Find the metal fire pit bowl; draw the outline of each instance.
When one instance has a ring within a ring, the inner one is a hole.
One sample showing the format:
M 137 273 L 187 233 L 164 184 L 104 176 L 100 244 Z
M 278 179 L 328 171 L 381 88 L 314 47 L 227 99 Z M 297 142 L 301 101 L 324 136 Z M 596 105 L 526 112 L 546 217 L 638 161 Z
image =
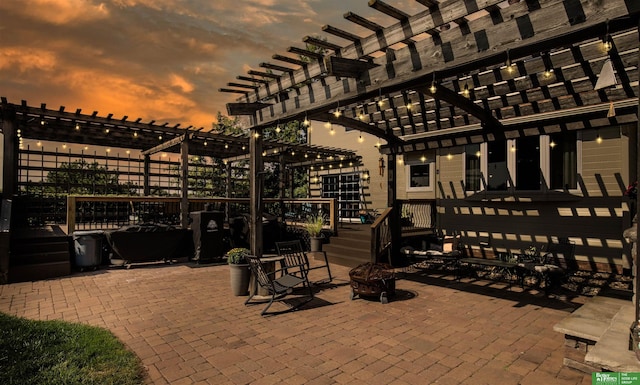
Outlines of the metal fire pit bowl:
M 373 263 L 369 262 L 358 266 L 349 271 L 351 292 L 351 301 L 358 296 L 373 297 L 379 296 L 380 302 L 384 304 L 388 303 L 388 298 L 395 295 L 395 273 L 392 267 L 386 264 L 380 263 Z

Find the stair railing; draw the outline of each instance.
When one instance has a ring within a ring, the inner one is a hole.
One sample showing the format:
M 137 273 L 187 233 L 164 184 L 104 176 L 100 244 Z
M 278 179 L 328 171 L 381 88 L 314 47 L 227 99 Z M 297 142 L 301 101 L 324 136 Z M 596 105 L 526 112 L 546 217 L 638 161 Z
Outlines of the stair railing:
M 390 207 L 385 209 L 381 215 L 377 217 L 373 224 L 371 226 L 371 262 L 375 263 L 382 260 L 389 262 L 389 255 L 391 248 L 392 241 L 390 225 L 390 215 L 392 212 L 392 208 Z M 384 254 L 387 254 L 387 257 L 383 259 Z

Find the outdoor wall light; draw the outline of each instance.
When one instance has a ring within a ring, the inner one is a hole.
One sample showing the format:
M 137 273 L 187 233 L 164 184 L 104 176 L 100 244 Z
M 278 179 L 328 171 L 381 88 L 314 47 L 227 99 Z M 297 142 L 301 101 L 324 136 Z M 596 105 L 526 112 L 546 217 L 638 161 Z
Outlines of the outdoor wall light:
M 424 163 L 425 163 L 427 159 L 425 155 L 422 155 L 420 159 L 421 162 Z
M 279 125 L 277 125 L 275 129 L 276 134 L 277 133 L 280 133 L 281 131 L 281 129 Z
M 305 120 L 304 118 L 303 125 L 305 126 L 309 126 L 310 124 L 310 123 L 306 115 L 305 116 Z
M 105 128 L 104 132 L 106 133 L 104 134 L 109 134 L 110 130 L 109 128 Z
M 254 138 L 256 138 L 256 139 L 260 137 L 260 133 L 256 132 L 255 134 L 254 132 Z

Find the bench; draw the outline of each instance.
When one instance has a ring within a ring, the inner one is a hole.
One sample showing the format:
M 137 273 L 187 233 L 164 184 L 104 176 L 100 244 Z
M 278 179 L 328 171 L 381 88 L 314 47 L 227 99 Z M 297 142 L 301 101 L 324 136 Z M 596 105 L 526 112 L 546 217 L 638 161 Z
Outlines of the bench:
M 400 250 L 411 259 L 421 262 L 441 261 L 445 267 L 452 266 L 456 273 L 456 280 L 462 275 L 461 271 L 465 266 L 469 275 L 476 271 L 473 267 L 480 267 L 509 277 L 516 276 L 519 283 L 523 288 L 527 277 L 535 277 L 540 284 L 544 282 L 545 291 L 548 295 L 551 289 L 559 285 L 562 280 L 571 272 L 577 270 L 577 265 L 575 261 L 575 244 L 566 239 L 561 238 L 556 242 L 550 242 L 542 248 L 542 254 L 538 256 L 531 256 L 523 254 L 515 254 L 507 253 L 499 254 L 498 258 L 492 259 L 476 257 L 464 257 L 459 251 L 452 247 L 457 243 L 457 238 L 450 237 L 450 247 L 444 242 L 442 250 L 416 250 L 410 247 L 405 247 Z

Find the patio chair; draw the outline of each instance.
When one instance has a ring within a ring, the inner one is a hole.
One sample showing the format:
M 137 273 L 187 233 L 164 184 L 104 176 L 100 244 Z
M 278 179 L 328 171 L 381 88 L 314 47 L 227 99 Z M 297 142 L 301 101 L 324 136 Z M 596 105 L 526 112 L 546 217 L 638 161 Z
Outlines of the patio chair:
M 250 268 L 255 278 L 258 285 L 265 289 L 270 297 L 269 301 L 261 313 L 262 316 L 283 313 L 284 311 L 267 313 L 267 311 L 276 299 L 280 299 L 285 296 L 292 293 L 294 288 L 299 285 L 303 285 L 308 291 L 308 299 L 298 303 L 286 311 L 291 311 L 298 309 L 301 306 L 311 301 L 314 297 L 313 291 L 306 275 L 304 262 L 293 265 L 289 265 L 285 259 L 282 267 L 271 272 L 266 271 L 262 262 L 258 256 L 247 256 Z M 249 305 L 256 292 L 251 292 L 244 305 Z M 300 275 L 290 274 L 289 271 L 298 271 L 303 273 Z
M 332 277 L 326 252 L 320 250 L 319 252 L 323 253 L 325 264 L 311 267 L 307 253 L 303 250 L 301 242 L 298 240 L 292 241 L 276 242 L 276 248 L 279 256 L 283 257 L 287 265 L 296 265 L 304 263 L 305 267 L 305 274 L 308 274 L 308 271 L 317 269 L 326 268 L 328 273 L 328 282 L 332 282 Z

